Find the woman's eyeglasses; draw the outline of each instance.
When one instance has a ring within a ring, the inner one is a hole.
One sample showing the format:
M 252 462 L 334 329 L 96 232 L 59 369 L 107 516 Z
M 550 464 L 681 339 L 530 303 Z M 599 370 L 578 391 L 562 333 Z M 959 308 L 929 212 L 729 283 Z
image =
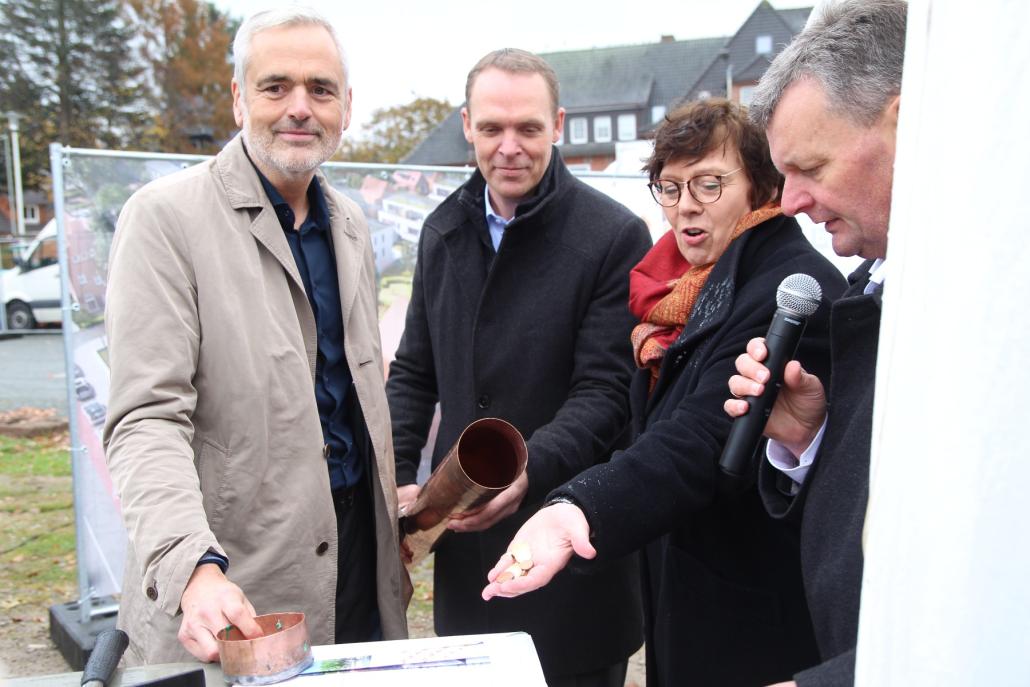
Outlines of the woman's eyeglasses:
M 695 200 L 702 204 L 710 204 L 720 200 L 723 188 L 723 179 L 743 169 L 738 168 L 724 174 L 718 175 L 706 174 L 693 177 L 685 182 L 663 179 L 648 184 L 652 194 L 657 203 L 664 207 L 674 207 L 679 204 L 684 186 Z

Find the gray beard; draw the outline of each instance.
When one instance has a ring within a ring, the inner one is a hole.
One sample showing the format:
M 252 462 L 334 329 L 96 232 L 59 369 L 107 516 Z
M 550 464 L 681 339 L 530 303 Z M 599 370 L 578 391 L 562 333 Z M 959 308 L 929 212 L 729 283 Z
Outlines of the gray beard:
M 286 176 L 293 177 L 305 175 L 316 169 L 338 150 L 342 141 L 342 133 L 333 141 L 324 130 L 320 131 L 319 144 L 315 149 L 307 150 L 304 155 L 298 157 L 294 151 L 276 150 L 275 145 L 275 134 L 268 130 L 262 135 L 255 135 L 248 118 L 244 124 L 243 135 L 249 151 L 256 159 Z

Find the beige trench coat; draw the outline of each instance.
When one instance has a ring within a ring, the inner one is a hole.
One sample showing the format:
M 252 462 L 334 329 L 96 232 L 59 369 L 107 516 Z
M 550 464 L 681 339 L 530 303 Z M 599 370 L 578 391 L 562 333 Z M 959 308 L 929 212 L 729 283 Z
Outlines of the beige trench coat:
M 314 391 L 316 344 L 315 320 L 282 228 L 237 137 L 214 160 L 149 183 L 130 198 L 120 215 L 111 254 L 106 316 L 112 379 L 105 443 L 108 464 L 120 501 L 130 541 L 118 623 L 132 638 L 127 658 L 132 664 L 188 660 L 176 636 L 181 621 L 180 596 L 199 558 L 209 549 L 225 554 L 230 562 L 228 577 L 242 588 L 258 612 L 304 611 L 313 644 L 333 644 L 337 566 L 337 533 Z M 390 421 L 385 396 L 372 254 L 366 221 L 357 206 L 322 180 L 331 219 L 345 332 L 345 352 L 374 452 L 373 487 L 377 542 L 378 602 L 385 639 L 406 637 L 397 531 L 396 494 Z

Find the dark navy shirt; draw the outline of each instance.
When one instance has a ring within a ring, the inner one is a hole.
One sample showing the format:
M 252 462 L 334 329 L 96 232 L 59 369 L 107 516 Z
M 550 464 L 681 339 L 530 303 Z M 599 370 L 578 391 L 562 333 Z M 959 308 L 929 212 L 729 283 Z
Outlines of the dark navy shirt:
M 297 266 L 316 321 L 317 343 L 315 393 L 324 442 L 329 451 L 327 458 L 331 488 L 335 490 L 356 485 L 365 471 L 356 450 L 347 407 L 352 381 L 344 349 L 344 332 L 337 270 L 333 247 L 329 214 L 324 195 L 317 178 L 313 178 L 308 189 L 309 214 L 298 230 L 294 229 L 295 219 L 293 211 L 277 190 L 255 166 L 260 180 L 282 226 Z

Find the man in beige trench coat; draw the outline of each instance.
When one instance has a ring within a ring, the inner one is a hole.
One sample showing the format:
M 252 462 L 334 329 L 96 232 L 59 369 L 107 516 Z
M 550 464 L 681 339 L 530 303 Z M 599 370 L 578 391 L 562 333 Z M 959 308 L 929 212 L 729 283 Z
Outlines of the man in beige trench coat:
M 349 121 L 351 96 L 343 54 L 330 24 L 311 10 L 291 8 L 258 13 L 242 24 L 234 45 L 233 110 L 242 132 L 213 160 L 148 184 L 130 198 L 120 216 L 112 250 L 107 301 L 107 326 L 112 374 L 109 420 L 105 432 L 108 465 L 120 499 L 130 542 L 118 624 L 130 635 L 130 664 L 218 658 L 213 634 L 232 623 L 248 634 L 257 630 L 253 615 L 278 611 L 304 611 L 313 644 L 406 637 L 397 536 L 396 493 L 390 423 L 384 392 L 372 253 L 366 222 L 359 209 L 315 172 L 337 149 Z

